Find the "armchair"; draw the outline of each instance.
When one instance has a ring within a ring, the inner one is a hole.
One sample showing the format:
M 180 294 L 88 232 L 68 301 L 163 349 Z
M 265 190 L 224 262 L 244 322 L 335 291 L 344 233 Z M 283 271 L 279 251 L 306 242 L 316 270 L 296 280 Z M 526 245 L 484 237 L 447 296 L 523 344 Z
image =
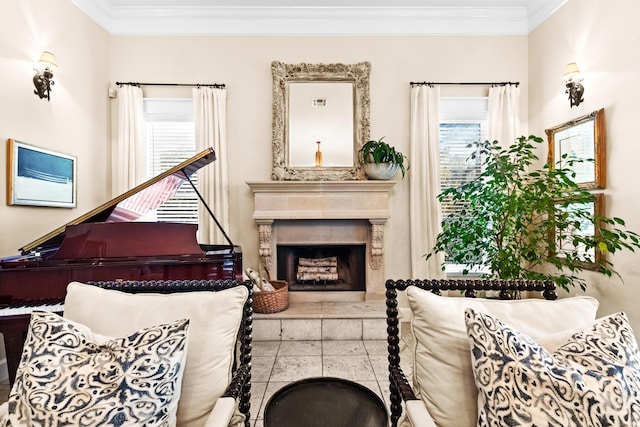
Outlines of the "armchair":
M 553 302 L 557 297 L 554 284 L 550 282 L 487 280 L 387 280 L 386 285 L 389 377 L 390 381 L 390 405 L 391 425 L 395 427 L 399 424 L 420 427 L 450 426 L 465 427 L 478 425 L 478 390 L 474 381 L 473 365 L 470 342 L 465 324 L 465 310 L 468 308 L 494 316 L 541 342 L 553 351 L 577 330 L 591 325 L 595 319 L 598 303 L 594 298 L 583 296 L 561 299 Z M 400 346 L 398 310 L 398 291 L 405 291 L 412 317 L 409 322 L 416 343 L 412 349 L 413 365 L 411 379 L 407 378 L 400 367 Z M 510 290 L 541 292 L 544 299 L 536 298 L 516 300 L 508 300 Z M 480 290 L 498 291 L 501 299 L 473 299 Z M 440 296 L 441 291 L 458 291 L 460 297 Z
M 109 424 L 118 425 L 124 419 L 130 420 L 145 411 L 152 416 L 161 401 L 169 401 L 168 409 L 162 406 L 163 413 L 170 413 L 158 425 L 176 425 L 180 427 L 206 427 L 249 426 L 250 411 L 252 303 L 251 283 L 232 280 L 158 281 L 95 282 L 88 284 L 73 282 L 68 285 L 64 309 L 64 319 L 50 329 L 54 332 L 76 330 L 87 333 L 77 338 L 68 333 L 63 341 L 56 336 L 56 340 L 80 345 L 89 340 L 89 353 L 96 353 L 95 343 L 116 351 L 123 339 L 142 344 L 144 350 L 154 348 L 152 355 L 136 353 L 136 349 L 124 347 L 121 360 L 110 364 L 99 358 L 94 366 L 89 366 L 84 377 L 53 360 L 49 363 L 56 366 L 43 375 L 42 353 L 25 348 L 8 403 L 0 407 L 0 414 L 7 416 L 12 426 L 34 424 L 33 411 L 53 408 L 57 415 L 94 402 L 96 406 L 81 417 L 94 417 L 93 422 L 109 412 Z M 187 331 L 179 363 L 158 367 L 154 361 L 164 362 L 169 359 L 180 335 L 162 336 L 163 330 L 153 325 L 181 327 L 185 322 Z M 34 316 L 28 334 L 37 335 L 33 328 L 45 329 L 47 322 L 34 326 Z M 128 376 L 130 367 L 135 365 L 138 373 L 143 372 L 142 378 Z M 136 408 L 130 409 L 132 397 L 142 397 Z M 101 401 L 101 396 L 114 396 L 117 403 Z M 108 383 L 105 378 L 118 376 L 123 379 Z M 72 397 L 72 392 L 85 393 L 82 398 Z M 65 423 L 76 424 L 78 418 L 68 418 Z M 174 376 L 180 379 L 175 384 L 166 379 Z M 28 337 L 24 347 L 35 341 Z M 157 425 L 145 420 L 144 425 Z M 26 409 L 16 415 L 21 406 Z M 50 383 L 50 377 L 59 383 Z

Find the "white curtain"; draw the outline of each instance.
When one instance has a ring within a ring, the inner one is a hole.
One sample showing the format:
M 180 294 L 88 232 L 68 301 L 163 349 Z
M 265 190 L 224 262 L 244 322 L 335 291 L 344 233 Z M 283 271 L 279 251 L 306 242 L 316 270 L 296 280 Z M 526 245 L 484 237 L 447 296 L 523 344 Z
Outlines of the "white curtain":
M 198 171 L 198 189 L 224 230 L 228 233 L 229 227 L 228 164 L 228 152 L 226 122 L 226 89 L 206 87 L 193 88 L 193 97 L 196 149 L 199 152 L 213 146 L 217 160 Z M 199 242 L 213 244 L 228 244 L 223 234 L 202 204 L 199 205 Z
M 519 86 L 513 85 L 490 87 L 488 104 L 489 140 L 491 141 L 498 140 L 503 147 L 511 145 L 515 139 L 521 136 L 520 129 L 520 110 L 519 106 L 520 92 Z
M 143 93 L 140 87 L 129 85 L 123 85 L 118 90 L 118 138 L 112 151 L 112 192 L 114 197 L 121 194 L 142 183 L 145 177 L 144 126 L 143 103 Z
M 416 279 L 424 279 L 443 278 L 446 274 L 440 269 L 444 259 L 442 252 L 426 260 L 424 256 L 429 253 L 435 244 L 436 238 L 441 229 L 442 212 L 437 197 L 440 193 L 439 125 L 440 119 L 440 88 L 421 85 L 411 87 L 411 120 L 410 153 L 409 159 L 411 164 L 409 172 L 410 184 L 410 214 L 411 276 Z

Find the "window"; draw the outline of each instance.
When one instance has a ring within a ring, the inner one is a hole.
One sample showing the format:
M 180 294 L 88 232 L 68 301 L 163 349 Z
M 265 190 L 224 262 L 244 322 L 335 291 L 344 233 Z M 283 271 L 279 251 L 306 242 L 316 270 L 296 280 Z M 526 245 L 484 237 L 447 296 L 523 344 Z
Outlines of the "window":
M 474 159 L 469 158 L 478 147 L 468 147 L 472 143 L 486 140 L 488 136 L 487 128 L 488 98 L 483 97 L 473 98 L 446 98 L 442 97 L 440 106 L 441 110 L 439 131 L 440 141 L 440 168 L 441 190 L 458 186 L 474 179 L 481 173 L 482 160 L 479 155 Z M 451 200 L 443 200 L 441 205 L 443 218 L 459 209 L 455 207 Z M 463 266 L 449 263 L 445 257 L 446 273 L 458 273 L 462 271 Z
M 191 99 L 144 99 L 145 134 L 146 142 L 146 178 L 150 179 L 191 157 L 196 154 L 195 143 L 195 134 Z M 174 197 L 161 206 L 155 211 L 147 215 L 144 220 L 163 222 L 198 223 L 198 197 L 189 183 L 185 182 L 180 188 Z M 197 181 L 196 173 L 190 177 L 195 186 Z

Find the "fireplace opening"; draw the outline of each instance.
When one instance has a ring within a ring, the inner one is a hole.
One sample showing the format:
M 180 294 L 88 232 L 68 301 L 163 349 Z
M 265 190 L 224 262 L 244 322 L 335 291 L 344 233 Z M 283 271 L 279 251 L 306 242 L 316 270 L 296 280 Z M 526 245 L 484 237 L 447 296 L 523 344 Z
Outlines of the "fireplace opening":
M 366 245 L 277 245 L 277 279 L 289 282 L 289 291 L 365 291 L 366 287 L 365 280 L 365 263 Z

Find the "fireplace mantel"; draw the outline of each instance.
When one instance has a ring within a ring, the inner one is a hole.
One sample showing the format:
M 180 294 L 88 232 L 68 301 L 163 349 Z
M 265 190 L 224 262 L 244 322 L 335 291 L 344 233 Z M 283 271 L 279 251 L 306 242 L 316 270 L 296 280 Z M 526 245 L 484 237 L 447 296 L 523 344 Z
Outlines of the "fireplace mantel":
M 274 219 L 385 219 L 389 218 L 388 198 L 391 188 L 395 185 L 395 181 L 269 181 L 265 182 L 248 182 L 249 187 L 253 190 L 255 204 L 253 217 L 256 221 Z
M 325 237 L 332 235 L 339 240 L 341 234 L 346 239 L 356 239 L 364 234 L 363 241 L 367 247 L 367 294 L 384 294 L 383 251 L 384 226 L 389 217 L 389 195 L 396 181 L 366 181 L 281 181 L 247 182 L 254 194 L 254 210 L 253 217 L 258 226 L 259 238 L 259 254 L 270 273 L 275 276 L 273 259 L 278 242 L 278 235 L 291 241 L 296 239 L 291 230 L 284 231 L 285 226 L 296 220 L 310 220 L 316 230 L 305 230 L 305 236 L 299 236 L 300 242 L 324 241 Z M 353 224 L 353 231 L 334 233 L 330 230 L 332 220 L 340 220 L 339 224 Z M 368 225 L 364 233 L 359 229 L 363 223 Z M 273 231 L 279 227 L 283 228 L 280 233 Z

